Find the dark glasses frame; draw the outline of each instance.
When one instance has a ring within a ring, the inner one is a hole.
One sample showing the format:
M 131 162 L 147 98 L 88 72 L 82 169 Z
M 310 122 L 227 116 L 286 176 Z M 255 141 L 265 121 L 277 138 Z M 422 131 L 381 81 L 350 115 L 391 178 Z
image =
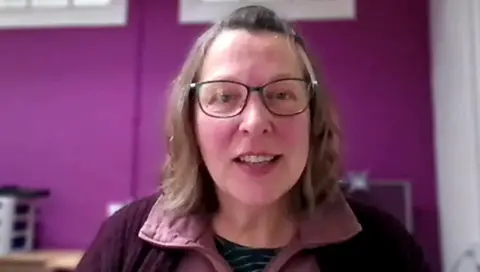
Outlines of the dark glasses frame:
M 218 118 L 230 118 L 241 114 L 245 108 L 252 92 L 259 92 L 263 104 L 268 111 L 273 115 L 283 117 L 294 116 L 300 114 L 310 107 L 310 101 L 315 97 L 315 90 L 317 89 L 318 83 L 309 79 L 303 78 L 298 78 L 293 77 L 289 78 L 282 78 L 272 81 L 260 86 L 250 86 L 237 81 L 229 80 L 212 80 L 192 83 L 189 85 L 191 93 L 195 95 L 198 104 L 203 113 L 211 117 Z M 245 101 L 240 109 L 232 114 L 226 115 L 218 115 L 212 114 L 206 111 L 203 107 L 198 94 L 201 86 L 212 83 L 223 83 L 230 83 L 237 84 L 244 87 L 247 92 L 247 96 L 245 97 Z M 268 86 L 282 81 L 293 81 L 299 81 L 305 83 L 307 88 L 306 91 L 309 96 L 305 105 L 302 109 L 293 113 L 289 114 L 280 114 L 273 111 L 268 107 L 263 93 Z

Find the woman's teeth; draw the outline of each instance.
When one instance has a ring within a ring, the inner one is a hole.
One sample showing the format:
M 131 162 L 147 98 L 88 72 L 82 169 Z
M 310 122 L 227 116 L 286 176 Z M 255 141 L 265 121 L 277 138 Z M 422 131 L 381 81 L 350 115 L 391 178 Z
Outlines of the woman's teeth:
M 246 163 L 267 163 L 272 161 L 275 157 L 276 156 L 267 156 L 261 155 L 263 156 L 250 155 L 240 156 L 239 159 L 240 161 Z

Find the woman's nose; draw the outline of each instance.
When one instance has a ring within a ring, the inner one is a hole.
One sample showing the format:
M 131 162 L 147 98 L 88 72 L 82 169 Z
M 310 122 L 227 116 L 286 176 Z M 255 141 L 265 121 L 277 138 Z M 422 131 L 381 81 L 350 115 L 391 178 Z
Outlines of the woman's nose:
M 272 131 L 272 126 L 273 116 L 265 106 L 259 94 L 257 93 L 252 93 L 248 100 L 246 105 L 241 115 L 242 119 L 239 129 L 244 133 L 255 135 L 263 134 L 268 133 Z

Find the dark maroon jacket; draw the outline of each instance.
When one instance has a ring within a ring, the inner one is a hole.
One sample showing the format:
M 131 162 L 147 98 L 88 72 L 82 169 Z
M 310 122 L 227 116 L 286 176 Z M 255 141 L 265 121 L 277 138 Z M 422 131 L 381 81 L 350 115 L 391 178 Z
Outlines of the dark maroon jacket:
M 322 272 L 348 272 L 352 271 L 367 272 L 378 271 L 387 272 L 426 272 L 430 271 L 420 247 L 402 225 L 391 216 L 373 208 L 355 202 L 349 201 L 350 206 L 362 227 L 362 231 L 346 241 L 317 248 L 304 254 L 314 254 Z M 125 207 L 111 217 L 105 222 L 77 268 L 77 272 L 138 272 L 167 272 L 174 271 L 185 252 L 171 249 L 167 250 L 151 244 L 139 238 L 138 234 L 158 196 L 154 195 L 137 201 Z

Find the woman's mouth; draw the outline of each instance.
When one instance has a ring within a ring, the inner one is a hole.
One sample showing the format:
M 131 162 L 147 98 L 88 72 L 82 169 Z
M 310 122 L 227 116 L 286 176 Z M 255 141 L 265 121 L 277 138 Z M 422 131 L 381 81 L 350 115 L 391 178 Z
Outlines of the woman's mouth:
M 249 164 L 255 165 L 256 164 L 264 164 L 273 163 L 279 160 L 281 156 L 282 155 L 242 155 L 238 157 L 233 160 L 238 163 Z
M 235 164 L 240 170 L 246 174 L 251 177 L 255 177 L 259 178 L 273 172 L 277 167 L 282 156 L 283 155 L 268 155 L 264 154 L 260 155 L 248 154 L 239 156 L 234 159 Z

